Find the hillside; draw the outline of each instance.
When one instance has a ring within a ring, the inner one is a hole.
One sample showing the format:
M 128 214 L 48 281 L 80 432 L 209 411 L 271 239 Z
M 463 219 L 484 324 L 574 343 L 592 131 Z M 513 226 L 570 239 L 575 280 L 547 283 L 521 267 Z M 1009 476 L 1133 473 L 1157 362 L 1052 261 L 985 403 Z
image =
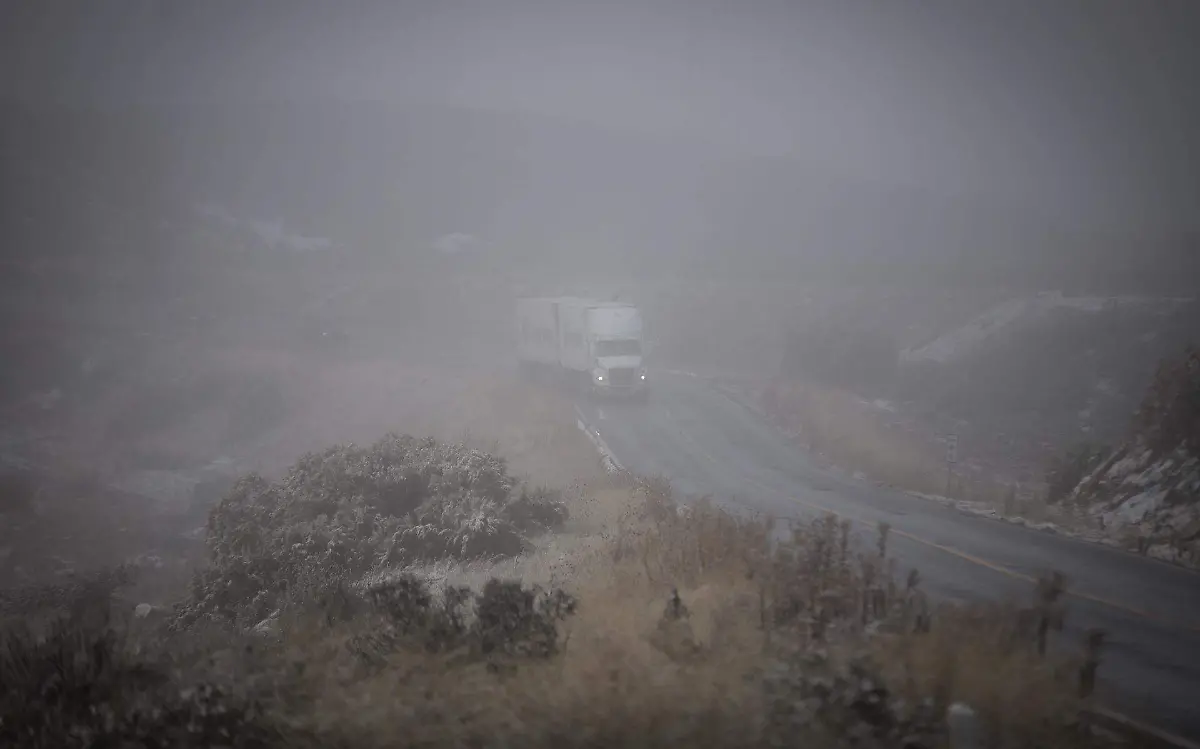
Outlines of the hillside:
M 1200 349 L 1190 348 L 1184 355 L 1162 362 L 1136 416 L 1129 436 L 1102 464 L 1082 480 L 1069 499 L 1082 506 L 1113 534 L 1127 536 L 1142 553 L 1193 565 L 1200 565 Z
M 512 294 L 537 271 L 546 279 L 589 276 L 592 269 L 630 268 L 664 353 L 737 356 L 744 341 L 774 361 L 798 290 L 752 279 L 799 270 L 840 304 L 889 318 L 916 340 L 946 314 L 928 306 L 929 284 L 987 271 L 987 262 L 932 279 L 910 255 L 882 256 L 893 238 L 935 260 L 960 253 L 962 237 L 1012 219 L 983 205 L 940 230 L 946 198 L 843 182 L 564 123 L 470 113 L 369 113 L 285 106 L 240 112 L 29 114 L 4 120 L 6 181 L 22 187 L 0 205 L 7 254 L 0 280 L 0 357 L 22 364 L 0 372 L 0 516 L 0 616 L 20 626 L 0 633 L 0 743 L 220 746 L 394 746 L 398 745 L 645 746 L 964 746 L 951 719 L 966 712 L 970 731 L 1002 745 L 1097 746 L 1079 718 L 1095 684 L 1099 641 L 1080 663 L 1058 659 L 1062 579 L 1045 577 L 1030 607 L 932 608 L 915 569 L 904 578 L 888 551 L 889 524 L 867 539 L 829 517 L 797 525 L 778 543 L 772 525 L 740 519 L 705 504 L 678 506 L 668 484 L 605 473 L 568 399 L 512 380 L 505 335 Z M 826 283 L 893 268 L 902 256 L 909 272 L 897 297 L 876 301 L 877 286 Z M 480 238 L 454 253 L 437 239 L 458 233 Z M 378 436 L 393 428 L 432 439 Z M 88 572 L 123 562 L 112 578 Z M 810 242 L 822 252 L 781 253 Z M 144 575 L 131 590 L 125 572 Z
M 736 157 L 699 143 L 646 136 L 554 118 L 452 108 L 399 109 L 364 103 L 265 100 L 251 103 L 100 112 L 8 107 L 0 138 L 17 157 L 4 163 L 6 184 L 19 185 L 2 208 L 6 244 L 19 256 L 103 251 L 152 270 L 172 254 L 169 226 L 202 204 L 354 249 L 355 258 L 424 267 L 439 237 L 461 232 L 479 238 L 481 250 L 474 263 L 499 268 L 553 269 L 575 275 L 613 271 L 655 276 L 775 278 L 782 274 L 844 282 L 887 281 L 923 287 L 951 284 L 1173 293 L 1200 276 L 1192 237 L 1095 236 L 1009 206 L 1002 197 L 946 194 L 934 189 L 865 182 L 800 163 Z
M 1153 374 L 1155 362 L 1194 342 L 1200 308 L 1193 300 L 1164 298 L 1097 298 L 1048 295 L 1008 300 L 926 344 L 905 352 L 897 398 L 919 402 L 971 425 L 983 425 L 1015 442 L 1034 447 L 1046 444 L 1060 450 L 1082 441 L 1119 441 Z M 1009 320 L 999 320 L 994 313 L 1015 309 L 1018 313 Z
M 3 257 L 0 354 L 24 365 L 0 376 L 0 401 L 11 424 L 32 413 L 42 422 L 141 369 L 157 346 L 180 345 L 199 352 L 266 346 L 276 350 L 386 352 L 407 360 L 481 371 L 504 362 L 507 327 L 497 312 L 521 289 L 584 287 L 595 293 L 628 293 L 644 307 L 656 345 L 656 366 L 745 371 L 761 379 L 778 373 L 788 331 L 846 325 L 907 356 L 902 367 L 862 367 L 836 381 L 871 402 L 891 403 L 885 419 L 918 421 L 922 433 L 958 432 L 965 457 L 1038 476 L 1044 449 L 1117 438 L 1156 361 L 1196 331 L 1196 305 L 1075 304 L 1119 293 L 1161 299 L 1191 288 L 1185 239 L 1137 238 L 1138 253 L 1117 253 L 1123 242 L 1063 232 L 1040 216 L 1018 216 L 1000 202 L 848 180 L 794 163 L 732 158 L 696 143 L 668 141 L 569 121 L 460 109 L 399 110 L 364 104 L 266 101 L 239 106 L 110 111 L 12 109 L 0 125 L 6 184 L 19 185 L 0 205 Z M 1051 305 L 1031 290 L 1064 289 Z M 860 381 L 867 370 L 887 374 L 884 382 Z

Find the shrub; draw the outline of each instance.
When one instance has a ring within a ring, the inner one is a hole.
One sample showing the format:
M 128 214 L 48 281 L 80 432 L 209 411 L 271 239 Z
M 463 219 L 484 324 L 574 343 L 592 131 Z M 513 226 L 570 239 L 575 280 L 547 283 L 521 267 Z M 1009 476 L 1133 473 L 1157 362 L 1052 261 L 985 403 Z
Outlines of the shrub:
M 454 585 L 436 589 L 412 571 L 358 578 L 342 570 L 306 567 L 273 602 L 290 611 L 267 638 L 222 625 L 159 633 L 146 622 L 124 627 L 92 593 L 40 637 L 21 629 L 0 638 L 0 740 L 5 746 L 274 747 L 523 745 L 528 746 L 944 746 L 946 706 L 966 699 L 998 746 L 1072 746 L 1071 674 L 1044 653 L 1046 636 L 1061 629 L 1064 578 L 1048 574 L 1029 608 L 940 609 L 932 619 L 915 572 L 898 581 L 888 558 L 889 528 L 881 525 L 875 543 L 856 544 L 849 524 L 827 517 L 796 523 L 787 539 L 776 536 L 768 523 L 738 518 L 704 503 L 683 509 L 673 500 L 668 483 L 660 481 L 643 485 L 645 504 L 633 522 L 636 538 L 604 548 L 597 559 L 615 574 L 604 589 L 588 588 L 589 615 L 574 628 L 570 650 L 563 647 L 559 626 L 581 607 L 571 594 L 492 578 L 476 591 Z M 278 511 L 281 496 L 263 482 L 246 482 L 239 491 Z M 228 548 L 250 548 L 261 541 L 247 536 Z
M 560 499 L 558 493 L 543 487 L 530 490 L 524 489 L 507 505 L 506 512 L 511 521 L 522 528 L 538 528 L 550 530 L 560 527 L 565 523 L 568 515 L 567 507 Z
M 940 746 L 945 735 L 943 712 L 931 699 L 912 702 L 892 693 L 884 682 L 879 669 L 866 657 L 853 659 L 846 665 L 835 665 L 822 653 L 807 653 L 776 663 L 762 681 L 768 712 L 767 734 L 769 745 L 839 745 L 904 747 L 910 749 Z
M 555 654 L 558 649 L 557 624 L 575 612 L 577 602 L 572 596 L 558 589 L 546 592 L 526 589 L 517 581 L 502 582 L 493 578 L 487 582 L 476 603 L 476 616 L 474 628 L 479 649 L 484 654 L 502 653 L 512 655 L 547 657 Z
M 440 597 L 434 595 L 425 581 L 410 573 L 403 573 L 371 583 L 365 588 L 364 597 L 379 619 L 378 626 L 352 639 L 349 645 L 352 651 L 368 664 L 381 666 L 384 658 L 407 642 L 429 652 L 445 652 L 461 647 L 468 633 L 466 605 L 474 594 L 467 588 L 448 586 Z
M 431 592 L 426 582 L 411 573 L 402 573 L 368 585 L 363 594 L 378 618 L 376 626 L 352 639 L 350 649 L 369 664 L 380 665 L 387 655 L 408 646 L 434 653 L 464 649 L 474 657 L 508 656 L 546 658 L 558 653 L 558 624 L 575 613 L 577 602 L 573 596 L 559 589 L 525 588 L 520 582 L 489 579 L 478 594 L 465 587 L 449 586 L 438 595 Z
M 255 701 L 227 686 L 204 680 L 184 684 L 168 662 L 144 656 L 130 632 L 111 615 L 111 601 L 80 592 L 68 604 L 69 613 L 59 615 L 40 630 L 21 623 L 0 632 L 0 745 L 15 747 L 236 747 L 263 747 L 284 745 L 285 732 L 275 725 Z
M 438 559 L 465 560 L 516 556 L 526 548 L 528 535 L 559 527 L 566 520 L 566 507 L 552 491 L 522 488 L 508 472 L 503 458 L 456 444 L 392 434 L 368 447 L 341 445 L 302 457 L 281 480 L 271 483 L 256 474 L 241 479 L 211 511 L 207 531 L 209 564 L 194 577 L 191 598 L 180 620 L 185 625 L 207 615 L 249 626 L 274 614 L 288 599 L 288 591 L 313 578 L 334 574 L 351 583 L 370 573 Z

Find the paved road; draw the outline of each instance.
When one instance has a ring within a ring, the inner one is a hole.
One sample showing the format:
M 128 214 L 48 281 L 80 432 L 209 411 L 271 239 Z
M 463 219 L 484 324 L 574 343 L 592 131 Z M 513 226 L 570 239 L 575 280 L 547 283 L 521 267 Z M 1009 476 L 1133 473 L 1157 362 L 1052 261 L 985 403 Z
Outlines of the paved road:
M 820 467 L 755 413 L 699 378 L 665 374 L 656 377 L 656 388 L 647 404 L 579 402 L 580 412 L 624 467 L 638 474 L 665 476 L 681 494 L 712 496 L 715 501 L 784 518 L 811 516 L 827 510 L 860 521 L 866 535 L 882 520 L 894 528 L 888 548 L 903 566 L 919 568 L 925 590 L 937 598 L 967 600 L 1029 598 L 1032 580 L 1043 570 L 1056 569 L 1068 575 L 1071 597 L 1064 643 L 1081 643 L 1085 629 L 1102 626 L 1110 633 L 1099 693 L 1110 707 L 1193 739 L 1200 735 L 1200 574 L 1100 546 L 965 513 L 906 494 L 878 487 Z

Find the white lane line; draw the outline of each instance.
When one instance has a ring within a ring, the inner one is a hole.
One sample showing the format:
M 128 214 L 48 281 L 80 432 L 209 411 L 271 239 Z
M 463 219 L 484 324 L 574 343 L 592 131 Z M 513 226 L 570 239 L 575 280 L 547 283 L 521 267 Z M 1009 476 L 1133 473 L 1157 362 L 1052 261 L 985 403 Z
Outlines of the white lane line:
M 581 409 L 577 405 L 575 409 L 577 416 L 577 426 L 592 443 L 596 450 L 600 454 L 606 470 L 611 473 L 619 473 L 624 472 L 624 468 L 600 435 L 599 431 L 588 424 Z

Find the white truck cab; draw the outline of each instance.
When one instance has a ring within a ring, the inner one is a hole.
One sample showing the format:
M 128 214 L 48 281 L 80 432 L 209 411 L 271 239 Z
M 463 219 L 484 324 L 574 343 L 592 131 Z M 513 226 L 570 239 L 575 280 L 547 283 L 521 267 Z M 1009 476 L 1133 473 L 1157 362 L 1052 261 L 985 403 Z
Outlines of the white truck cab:
M 585 382 L 591 392 L 601 393 L 645 395 L 647 386 L 647 374 L 644 364 L 643 325 L 640 310 L 630 303 L 571 297 L 523 299 L 518 300 L 519 356 L 524 364 L 555 368 L 572 380 Z

